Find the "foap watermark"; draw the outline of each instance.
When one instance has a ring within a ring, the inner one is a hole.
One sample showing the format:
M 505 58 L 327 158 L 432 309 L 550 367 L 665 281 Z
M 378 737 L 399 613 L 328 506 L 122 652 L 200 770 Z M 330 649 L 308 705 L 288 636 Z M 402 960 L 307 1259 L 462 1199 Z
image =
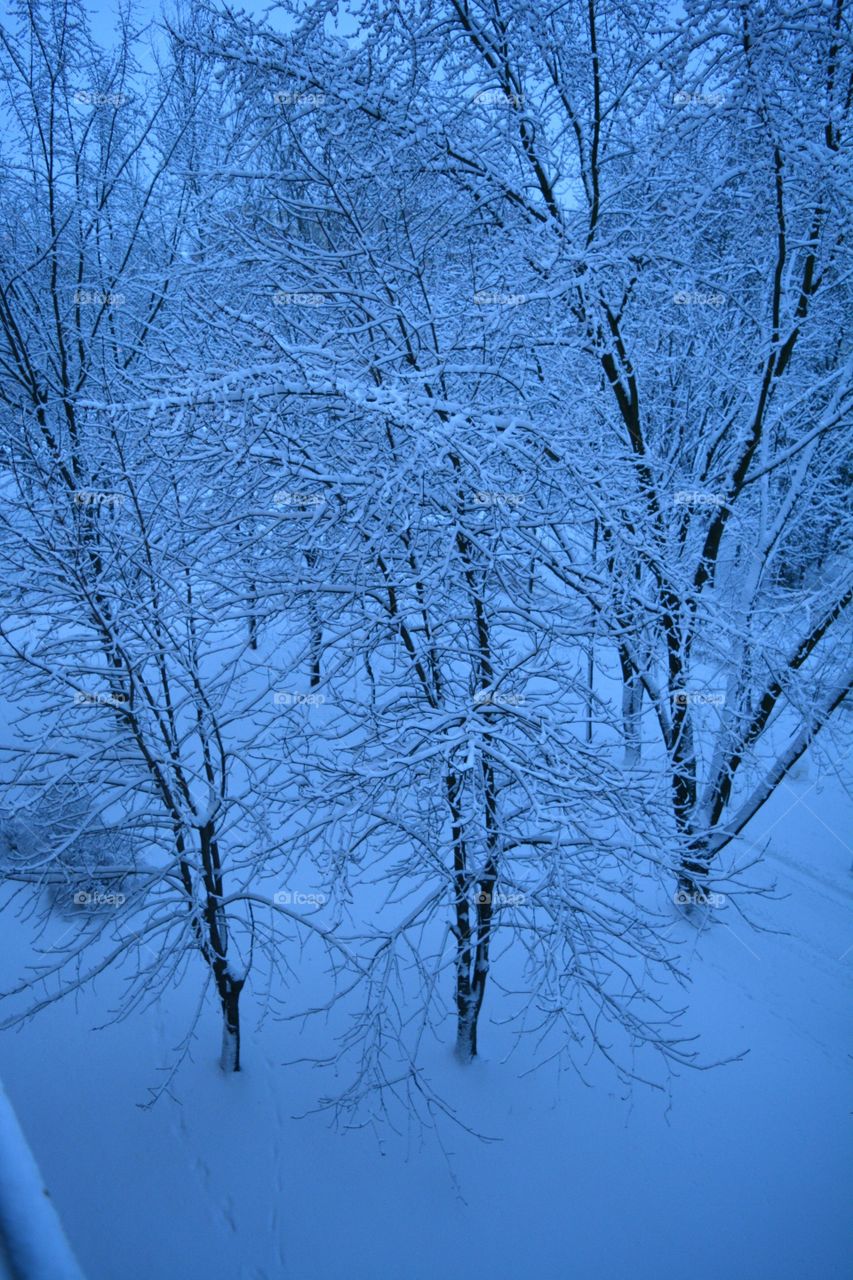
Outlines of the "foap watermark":
M 475 104 L 489 106 L 503 106 L 518 109 L 523 107 L 524 99 L 523 95 L 499 88 L 492 88 L 479 91 L 472 100 Z
M 120 93 L 111 93 L 87 90 L 79 90 L 74 93 L 74 101 L 80 104 L 94 106 L 101 105 L 122 106 L 131 101 L 131 95 Z
M 720 507 L 726 504 L 725 495 L 698 490 L 680 490 L 675 493 L 673 501 L 677 505 L 685 505 L 705 507 Z
M 474 901 L 476 905 L 507 906 L 519 906 L 524 904 L 527 896 L 520 892 L 482 891 L 475 895 Z
M 273 893 L 273 901 L 276 906 L 324 906 L 328 900 L 327 895 L 317 892 L 306 892 L 298 890 L 284 890 Z
M 323 306 L 326 301 L 325 295 L 316 293 L 281 290 L 277 290 L 273 295 L 273 302 L 275 306 Z
M 525 494 L 488 491 L 477 491 L 474 496 L 477 503 L 483 506 L 495 506 L 517 508 L 523 505 L 525 501 Z
M 472 296 L 476 306 L 516 306 L 526 302 L 526 295 L 503 292 L 478 291 Z
M 273 695 L 273 701 L 275 706 L 286 706 L 290 707 L 303 705 L 312 706 L 318 706 L 326 703 L 325 695 L 317 693 L 306 693 L 286 691 L 276 691 Z
M 674 105 L 679 106 L 697 105 L 707 107 L 720 107 L 727 101 L 727 94 L 718 91 L 704 92 L 697 92 L 677 91 L 673 98 Z
M 692 890 L 680 889 L 673 896 L 673 902 L 677 905 L 695 905 L 708 906 L 715 909 L 719 909 L 724 905 L 726 900 L 725 895 L 711 891 L 701 890 Z
M 73 896 L 73 901 L 76 906 L 105 907 L 121 907 L 127 900 L 124 894 L 115 892 L 89 891 L 76 891 Z
M 123 293 L 99 290 L 83 290 L 77 289 L 74 294 L 74 304 L 81 306 L 118 307 L 125 305 L 126 297 Z
M 318 107 L 323 106 L 326 100 L 326 95 L 322 92 L 302 90 L 276 92 L 272 97 L 275 104 L 281 106 L 299 106 Z
M 75 505 L 87 507 L 93 507 L 113 509 L 120 507 L 124 504 L 125 499 L 124 495 L 103 491 L 88 491 L 83 490 L 75 492 L 74 499 Z
M 678 706 L 700 705 L 721 706 L 725 703 L 725 694 L 721 692 L 693 692 L 685 690 L 678 690 L 672 693 L 673 702 Z
M 494 690 L 485 689 L 476 691 L 473 700 L 475 706 L 483 706 L 514 707 L 524 705 L 526 700 L 524 694 L 509 692 L 504 693 Z
M 278 490 L 273 495 L 273 504 L 277 507 L 288 507 L 292 506 L 303 507 L 318 506 L 324 504 L 326 498 L 322 495 L 290 490 Z
M 725 302 L 725 295 L 718 292 L 714 293 L 698 291 L 678 291 L 673 296 L 673 301 L 676 305 L 693 306 L 704 306 L 721 307 Z
M 127 695 L 119 693 L 93 693 L 77 690 L 74 696 L 74 705 L 107 706 L 118 708 L 126 707 L 128 701 Z

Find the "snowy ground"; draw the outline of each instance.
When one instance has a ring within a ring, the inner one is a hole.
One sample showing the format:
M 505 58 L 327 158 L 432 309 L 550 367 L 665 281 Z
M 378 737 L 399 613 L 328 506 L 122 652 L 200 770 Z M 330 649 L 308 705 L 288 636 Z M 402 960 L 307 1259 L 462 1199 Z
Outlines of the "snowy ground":
M 212 1007 L 174 1086 L 180 1102 L 164 1096 L 153 1108 L 140 1108 L 183 1031 L 196 986 L 173 994 L 163 1006 L 93 1034 L 91 1028 L 111 1005 L 109 980 L 74 1006 L 56 1007 L 0 1041 L 0 1071 L 89 1280 L 462 1280 L 469 1277 L 605 1280 L 838 1280 L 849 1275 L 851 1167 L 847 979 L 853 959 L 851 805 L 836 783 L 802 777 L 783 785 L 749 831 L 753 842 L 771 837 L 765 869 L 784 901 L 752 900 L 751 915 L 785 934 L 754 932 L 724 909 L 702 933 L 681 924 L 690 949 L 692 1024 L 702 1029 L 706 1058 L 750 1052 L 733 1066 L 681 1075 L 668 1098 L 637 1087 L 629 1097 L 597 1066 L 589 1089 L 576 1076 L 522 1075 L 523 1060 L 500 1063 L 500 1032 L 485 1026 L 485 1057 L 465 1072 L 435 1049 L 434 1075 L 463 1116 L 500 1141 L 484 1144 L 459 1131 L 445 1131 L 446 1150 L 417 1134 L 334 1133 L 325 1115 L 292 1118 L 313 1104 L 320 1086 L 312 1069 L 281 1066 L 299 1053 L 293 1027 L 268 1021 L 259 1032 L 246 1017 L 244 1074 L 223 1078 L 215 1064 L 217 1021 Z M 6 974 L 23 964 L 22 931 L 6 917 L 0 952 Z

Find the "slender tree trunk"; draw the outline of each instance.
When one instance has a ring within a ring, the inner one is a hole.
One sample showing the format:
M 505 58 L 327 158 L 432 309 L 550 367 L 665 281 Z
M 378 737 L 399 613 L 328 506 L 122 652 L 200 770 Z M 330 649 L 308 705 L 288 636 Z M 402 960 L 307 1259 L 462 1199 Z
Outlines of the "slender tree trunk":
M 469 1063 L 477 1056 L 477 1014 L 474 1009 L 470 994 L 464 1012 L 460 1012 L 457 1024 L 456 1057 L 463 1063 Z
M 595 626 L 597 614 L 593 607 L 590 631 L 588 639 L 587 658 L 588 711 L 586 729 L 586 741 L 591 744 L 593 740 L 595 653 Z M 599 528 L 597 518 L 593 523 L 592 546 L 592 561 L 594 566 L 596 560 Z
M 256 610 L 257 600 L 257 583 L 253 580 L 249 585 L 250 600 L 248 624 L 249 638 L 249 645 L 252 650 L 256 651 L 258 647 L 258 622 Z
M 467 853 L 463 832 L 459 794 L 459 779 L 454 773 L 445 776 L 445 786 L 451 817 L 451 837 L 454 854 L 455 921 L 453 930 L 456 941 L 455 974 L 455 995 L 457 1014 L 456 1054 L 461 1061 L 468 1062 L 476 1053 L 476 1026 L 471 980 L 472 948 L 471 912 L 468 898 Z
M 316 609 L 312 600 L 311 609 L 311 660 L 310 687 L 315 688 L 319 686 L 321 679 L 321 657 L 323 638 L 323 632 Z
M 308 606 L 310 638 L 310 687 L 315 688 L 319 686 L 321 679 L 321 664 L 323 637 L 323 630 L 315 596 L 310 594 Z M 316 567 L 319 559 L 317 551 L 306 551 L 305 558 L 309 569 L 313 571 Z
M 457 1019 L 456 1056 L 462 1063 L 469 1063 L 477 1055 L 477 1019 L 479 1011 L 472 992 L 469 974 L 467 968 L 463 972 L 457 971 Z M 470 949 L 467 957 L 470 964 Z
M 240 1071 L 240 1035 L 239 998 L 244 984 L 243 980 L 235 979 L 225 972 L 220 980 L 219 986 L 223 1017 L 223 1032 L 220 1065 L 222 1070 L 229 1073 Z
M 487 859 L 477 885 L 476 910 L 476 939 L 472 938 L 470 926 L 470 908 L 466 897 L 464 905 L 464 931 L 457 931 L 457 1024 L 456 1055 L 462 1062 L 470 1062 L 477 1054 L 478 1019 L 482 1008 L 490 966 L 490 948 L 493 923 L 494 898 L 498 874 L 497 798 L 494 771 L 490 762 L 484 760 L 483 771 L 487 844 Z M 459 920 L 459 906 L 457 902 L 457 920 Z
M 671 746 L 673 811 L 677 830 L 686 850 L 679 869 L 678 890 L 680 900 L 685 901 L 684 894 L 693 903 L 707 902 L 708 859 L 703 857 L 704 843 L 701 834 L 697 839 L 694 825 L 697 795 L 696 761 L 694 749 L 692 720 L 686 702 L 682 701 L 673 708 L 673 737 Z
M 491 878 L 491 873 L 487 871 L 487 875 L 480 883 L 477 904 L 477 933 L 476 946 L 472 948 L 470 933 L 458 952 L 457 963 L 457 1021 L 456 1056 L 463 1062 L 468 1063 L 477 1056 L 478 1036 L 478 1022 L 483 1003 L 490 966 L 491 923 L 495 880 Z
M 640 725 L 642 709 L 643 687 L 638 674 L 625 650 L 620 647 L 619 656 L 622 675 L 622 714 L 624 741 L 624 757 L 626 765 L 634 765 L 639 761 L 641 753 L 641 742 Z

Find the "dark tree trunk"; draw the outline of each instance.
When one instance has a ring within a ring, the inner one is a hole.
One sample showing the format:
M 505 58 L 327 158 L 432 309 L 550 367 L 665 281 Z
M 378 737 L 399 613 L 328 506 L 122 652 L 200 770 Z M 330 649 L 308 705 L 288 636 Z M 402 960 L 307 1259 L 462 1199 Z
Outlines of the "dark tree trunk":
M 593 729 L 595 700 L 594 693 L 595 665 L 595 627 L 597 612 L 593 606 L 590 632 L 588 640 L 587 657 L 587 675 L 588 711 L 586 729 L 586 741 L 591 744 L 593 740 Z M 592 546 L 592 559 L 594 565 L 596 561 L 599 529 L 597 518 L 593 523 Z
M 240 1072 L 240 1037 L 239 998 L 244 984 L 243 980 L 234 979 L 226 973 L 219 980 L 219 991 L 223 1015 L 223 1034 L 220 1066 L 224 1072 Z
M 463 1062 L 468 1063 L 477 1055 L 477 1019 L 479 1011 L 472 991 L 469 973 L 471 952 L 469 947 L 466 956 L 460 955 L 457 967 L 457 990 L 456 994 L 457 1014 L 456 1057 Z
M 323 630 L 316 598 L 313 594 L 309 594 L 308 606 L 310 641 L 310 688 L 316 688 L 321 683 L 321 665 L 323 638 Z M 310 571 L 314 571 L 319 561 L 318 551 L 309 550 L 304 553 L 307 566 Z
M 478 1037 L 478 1022 L 485 994 L 490 964 L 489 959 L 492 923 L 492 906 L 495 881 L 491 879 L 485 879 L 481 882 L 477 903 L 477 937 L 476 946 L 472 948 L 470 934 L 457 954 L 457 983 L 456 987 L 457 1021 L 456 1054 L 460 1060 L 467 1063 L 477 1057 Z
M 316 610 L 312 604 L 311 613 L 311 658 L 310 687 L 315 688 L 319 686 L 321 679 L 321 657 L 323 638 L 322 628 L 319 623 Z
M 253 580 L 249 585 L 250 599 L 250 608 L 248 621 L 249 641 L 249 645 L 252 650 L 256 651 L 258 647 L 258 622 L 256 610 L 257 602 L 257 595 L 256 584 Z
M 639 762 L 641 751 L 641 739 L 640 728 L 643 694 L 643 686 L 641 680 L 626 651 L 620 647 L 619 656 L 622 678 L 622 709 L 623 731 L 625 743 L 625 762 L 629 765 Z
M 470 1062 L 477 1054 L 478 1019 L 482 1008 L 490 965 L 490 948 L 493 923 L 494 898 L 498 873 L 497 850 L 496 794 L 494 772 L 489 762 L 483 765 L 488 857 L 477 886 L 476 909 L 476 939 L 472 937 L 470 925 L 470 908 L 466 895 L 463 903 L 457 898 L 457 971 L 456 986 L 457 1020 L 456 1055 L 462 1062 Z
M 455 920 L 453 931 L 456 939 L 455 978 L 455 996 L 457 1012 L 457 1028 L 456 1053 L 460 1060 L 466 1062 L 476 1055 L 476 1027 L 471 980 L 472 948 L 471 910 L 468 898 L 467 853 L 462 826 L 458 777 L 451 773 L 444 778 L 451 819 L 451 838 L 454 855 Z

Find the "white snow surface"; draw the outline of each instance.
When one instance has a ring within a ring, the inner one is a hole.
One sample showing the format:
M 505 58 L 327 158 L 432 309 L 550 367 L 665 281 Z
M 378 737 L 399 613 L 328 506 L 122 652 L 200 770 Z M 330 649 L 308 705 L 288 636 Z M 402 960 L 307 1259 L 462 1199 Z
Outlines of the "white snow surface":
M 490 1276 L 491 1280 L 841 1280 L 851 1274 L 848 979 L 853 952 L 850 802 L 835 782 L 818 783 L 803 772 L 783 784 L 749 829 L 750 841 L 766 849 L 765 879 L 776 879 L 779 900 L 752 899 L 746 909 L 768 933 L 749 928 L 730 907 L 713 913 L 705 929 L 685 920 L 692 1015 L 705 1061 L 749 1052 L 731 1065 L 681 1073 L 667 1096 L 636 1086 L 626 1093 L 603 1066 L 592 1062 L 585 1085 L 575 1074 L 525 1073 L 525 1047 L 505 1062 L 510 1037 L 489 1018 L 500 1010 L 494 990 L 485 1007 L 481 1057 L 468 1069 L 454 1063 L 449 1045 L 435 1045 L 430 1066 L 435 1083 L 472 1127 L 498 1140 L 486 1143 L 447 1125 L 437 1138 L 413 1132 L 335 1131 L 326 1113 L 311 1113 L 321 1088 L 313 1067 L 283 1065 L 301 1056 L 299 1025 L 266 1020 L 260 1029 L 246 1000 L 242 1074 L 226 1078 L 217 1068 L 218 1011 L 210 1004 L 189 1058 L 156 1105 L 142 1107 L 172 1061 L 198 994 L 191 980 L 154 1008 L 92 1034 L 118 1000 L 107 974 L 79 1001 L 51 1007 L 18 1032 L 0 1038 L 0 1069 L 88 1280 L 451 1280 Z M 26 930 L 5 914 L 2 965 L 15 973 L 27 962 Z M 70 1274 L 33 1271 L 32 1280 Z M 310 989 L 311 971 L 298 976 Z

